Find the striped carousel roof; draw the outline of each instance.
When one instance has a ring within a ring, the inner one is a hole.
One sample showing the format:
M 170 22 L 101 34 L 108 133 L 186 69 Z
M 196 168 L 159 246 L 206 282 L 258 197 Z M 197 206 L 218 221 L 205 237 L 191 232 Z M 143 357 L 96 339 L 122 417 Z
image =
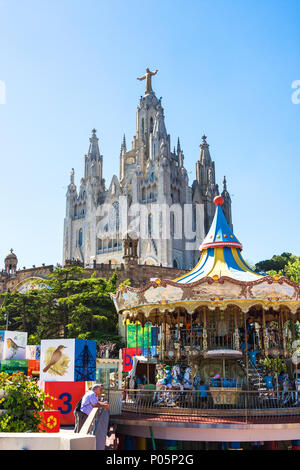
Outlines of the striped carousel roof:
M 201 256 L 197 265 L 187 274 L 186 274 L 174 280 L 181 284 L 188 284 L 209 276 L 210 277 L 216 276 L 219 277 L 225 276 L 242 281 L 252 281 L 264 277 L 252 270 L 241 256 L 242 245 L 233 233 L 228 224 L 221 207 L 224 201 L 221 196 L 217 196 L 214 200 L 216 207 L 215 215 L 209 231 L 200 247 Z

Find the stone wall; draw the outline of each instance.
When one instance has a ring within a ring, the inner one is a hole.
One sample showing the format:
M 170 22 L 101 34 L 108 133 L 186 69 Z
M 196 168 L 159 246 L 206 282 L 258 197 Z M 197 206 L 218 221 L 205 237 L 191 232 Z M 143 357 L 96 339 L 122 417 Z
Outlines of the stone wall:
M 151 278 L 170 279 L 174 279 L 188 271 L 185 270 L 159 266 L 141 265 L 134 263 L 131 263 L 118 265 L 106 264 L 96 265 L 92 268 L 86 268 L 86 271 L 91 274 L 95 271 L 97 277 L 107 279 L 111 277 L 116 269 L 118 276 L 118 284 L 128 279 L 130 279 L 132 287 L 138 287 L 143 285 L 148 282 Z M 48 266 L 44 266 L 22 270 L 18 270 L 14 275 L 7 276 L 0 273 L 0 294 L 8 290 L 12 291 L 21 283 L 34 277 L 46 278 L 53 272 L 54 266 L 50 265 Z M 69 263 L 66 267 L 71 266 Z

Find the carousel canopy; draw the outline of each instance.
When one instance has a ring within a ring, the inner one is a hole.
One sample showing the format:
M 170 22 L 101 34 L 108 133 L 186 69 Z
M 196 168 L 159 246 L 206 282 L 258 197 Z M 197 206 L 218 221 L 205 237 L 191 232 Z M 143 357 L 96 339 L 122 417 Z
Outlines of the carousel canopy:
M 233 233 L 228 224 L 221 207 L 224 201 L 221 196 L 217 196 L 214 200 L 216 207 L 215 215 L 211 227 L 200 248 L 201 255 L 198 264 L 187 274 L 174 280 L 182 284 L 188 284 L 199 280 L 206 277 L 220 277 L 225 276 L 242 281 L 251 281 L 262 278 L 262 276 L 253 271 L 247 264 L 241 255 L 242 245 Z
M 156 325 L 160 320 L 160 313 L 171 312 L 182 310 L 192 313 L 203 307 L 212 310 L 224 311 L 228 308 L 237 307 L 243 312 L 248 312 L 250 308 L 271 309 L 276 312 L 285 311 L 300 315 L 300 284 L 293 282 L 285 277 L 261 275 L 253 271 L 241 256 L 242 245 L 233 233 L 228 224 L 222 210 L 223 198 L 218 195 L 214 200 L 216 207 L 216 212 L 211 227 L 200 248 L 201 255 L 198 264 L 188 273 L 174 280 L 151 279 L 146 285 L 137 288 L 126 286 L 120 286 L 115 294 L 111 294 L 117 311 L 122 314 L 123 320 L 138 321 L 146 319 Z

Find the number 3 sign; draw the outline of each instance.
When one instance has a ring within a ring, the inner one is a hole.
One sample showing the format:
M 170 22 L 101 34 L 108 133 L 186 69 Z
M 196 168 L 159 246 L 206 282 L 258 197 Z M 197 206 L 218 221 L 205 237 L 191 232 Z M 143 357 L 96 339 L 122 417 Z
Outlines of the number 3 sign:
M 58 410 L 60 413 L 60 425 L 74 425 L 75 421 L 74 413 L 74 409 L 77 403 L 84 394 L 85 392 L 85 382 L 42 382 L 42 388 L 44 392 L 50 396 L 46 401 L 47 405 L 52 405 L 54 410 Z M 51 399 L 51 397 L 57 399 L 55 400 Z

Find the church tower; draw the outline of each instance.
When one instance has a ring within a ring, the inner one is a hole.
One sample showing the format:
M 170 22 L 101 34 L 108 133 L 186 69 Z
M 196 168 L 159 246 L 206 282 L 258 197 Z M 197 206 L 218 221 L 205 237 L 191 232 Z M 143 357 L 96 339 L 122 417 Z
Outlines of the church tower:
M 219 193 L 219 189 L 216 183 L 215 170 L 215 164 L 211 157 L 209 149 L 209 145 L 207 142 L 207 138 L 204 134 L 202 137 L 202 142 L 200 146 L 200 152 L 198 160 L 196 163 L 196 179 L 193 184 L 193 204 L 203 204 L 204 210 L 204 224 L 205 234 L 207 234 L 213 219 L 215 210 L 214 199 Z M 231 216 L 231 202 L 229 194 L 226 188 L 226 217 L 230 226 L 232 225 Z M 226 179 L 225 181 L 225 187 L 226 185 Z
M 96 257 L 96 231 L 95 220 L 97 207 L 105 191 L 105 181 L 103 178 L 103 157 L 100 153 L 97 135 L 93 128 L 88 151 L 84 158 L 84 177 L 80 180 L 79 194 L 74 180 L 75 174 L 73 168 L 66 196 L 66 215 L 64 225 L 64 239 L 63 260 L 77 259 L 86 265 L 90 264 L 91 259 Z

